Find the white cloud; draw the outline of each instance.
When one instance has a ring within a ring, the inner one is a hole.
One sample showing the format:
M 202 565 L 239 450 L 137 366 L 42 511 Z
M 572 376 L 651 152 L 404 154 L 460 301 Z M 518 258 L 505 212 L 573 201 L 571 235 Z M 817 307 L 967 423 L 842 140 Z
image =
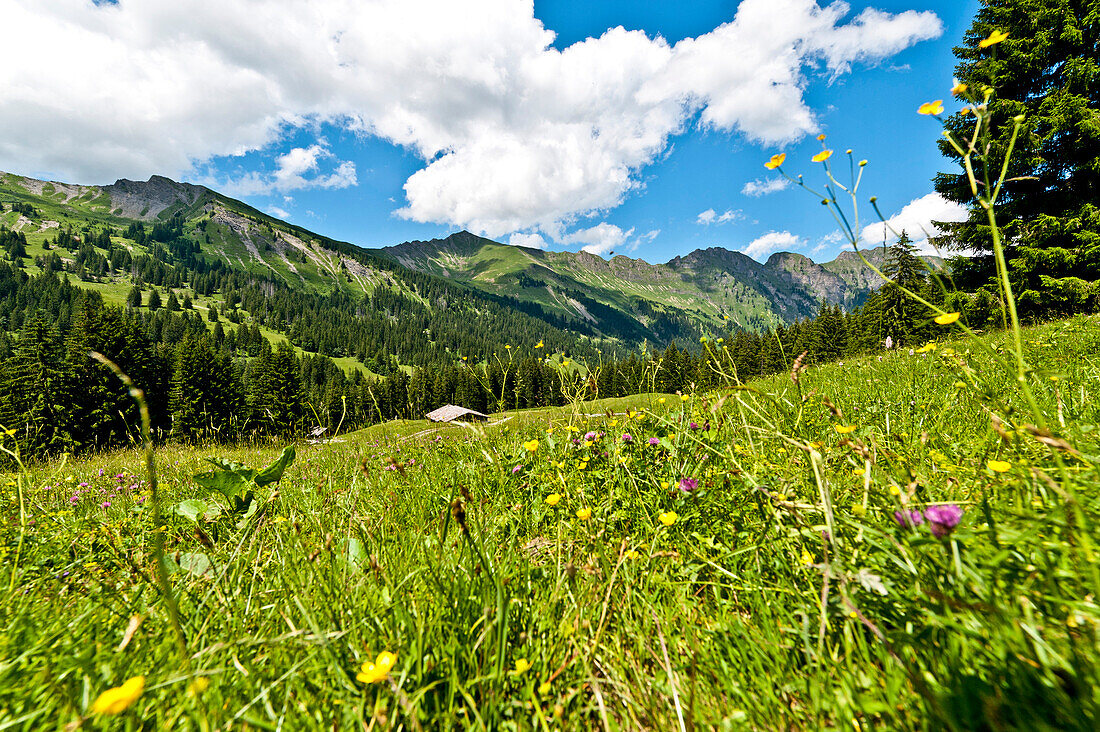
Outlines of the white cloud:
M 791 184 L 788 179 L 780 177 L 762 178 L 746 182 L 741 192 L 745 195 L 753 197 L 759 197 L 784 190 Z
M 561 50 L 551 47 L 554 35 L 534 16 L 531 0 L 301 0 L 291 7 L 281 0 L 90 3 L 77 0 L 0 0 L 5 27 L 20 29 L 0 42 L 0 168 L 90 183 L 152 174 L 189 175 L 212 157 L 271 150 L 293 132 L 314 130 L 323 123 L 379 137 L 414 151 L 424 163 L 405 183 L 406 204 L 397 213 L 415 221 L 443 222 L 493 236 L 537 228 L 548 234 L 589 214 L 610 210 L 640 185 L 639 172 L 668 150 L 670 136 L 684 131 L 697 116 L 704 127 L 738 131 L 750 140 L 776 142 L 798 139 L 817 127 L 804 95 L 811 74 L 843 75 L 854 62 L 881 60 L 923 39 L 942 34 L 942 24 L 932 12 L 889 14 L 867 9 L 845 23 L 849 7 L 842 1 L 821 7 L 816 0 L 742 0 L 732 21 L 675 45 L 621 27 Z M 237 181 L 241 192 L 352 185 L 356 177 L 353 163 L 328 160 L 313 144 L 280 156 L 274 177 L 250 174 Z M 310 166 L 322 159 L 336 168 L 330 173 Z
M 740 251 L 759 262 L 772 253 L 779 251 L 785 251 L 803 248 L 806 244 L 801 238 L 787 231 L 771 231 L 754 240 Z
M 543 237 L 537 233 L 522 233 L 518 232 L 511 235 L 507 243 L 511 245 L 539 249 L 546 249 L 548 244 Z
M 966 207 L 947 200 L 937 193 L 931 193 L 912 201 L 884 222 L 875 223 L 864 227 L 861 237 L 861 246 L 866 247 L 882 246 L 885 238 L 887 245 L 892 244 L 904 230 L 918 250 L 925 254 L 934 254 L 935 250 L 928 240 L 928 236 L 936 236 L 943 233 L 931 222 L 936 221 L 951 222 L 964 221 L 967 217 Z
M 634 233 L 634 228 L 625 231 L 616 225 L 601 222 L 595 226 L 585 229 L 581 229 L 562 237 L 559 242 L 566 245 L 575 244 L 583 244 L 582 251 L 602 256 L 619 247 Z
M 335 189 L 351 187 L 358 184 L 356 167 L 353 161 L 338 161 L 329 174 L 320 172 L 320 160 L 336 159 L 334 155 L 325 145 L 315 144 L 305 148 L 294 148 L 275 158 L 275 170 L 270 176 L 251 171 L 234 178 L 219 179 L 211 174 L 200 176 L 197 181 L 229 195 L 248 196 L 307 189 Z M 290 196 L 284 196 L 284 200 L 291 201 Z
M 728 209 L 720 215 L 713 209 L 708 209 L 697 215 L 696 224 L 709 225 L 713 223 L 721 224 L 735 221 L 742 217 L 742 212 L 739 210 Z
M 268 213 L 282 220 L 289 220 L 291 213 L 282 208 L 272 205 L 266 209 Z

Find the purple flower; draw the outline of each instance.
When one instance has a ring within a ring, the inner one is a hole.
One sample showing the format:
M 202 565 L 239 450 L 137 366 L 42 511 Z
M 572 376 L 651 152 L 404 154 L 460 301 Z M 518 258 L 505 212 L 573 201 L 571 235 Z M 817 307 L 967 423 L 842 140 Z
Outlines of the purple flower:
M 684 493 L 690 493 L 696 489 L 698 485 L 697 480 L 692 478 L 682 478 L 679 482 L 679 488 Z
M 105 470 L 102 468 L 100 468 L 98 472 L 99 477 L 103 477 L 105 474 Z
M 963 514 L 963 510 L 955 504 L 929 506 L 925 511 L 924 516 L 929 522 L 931 531 L 936 538 L 945 538 L 957 527 Z
M 894 512 L 894 518 L 899 525 L 904 528 L 911 528 L 922 524 L 924 519 L 920 512 L 915 510 L 900 510 Z
M 652 437 L 648 439 L 648 444 L 654 446 L 661 444 L 659 438 L 655 437 Z
M 630 443 L 634 441 L 632 435 L 628 433 L 624 433 L 622 436 L 622 441 L 626 443 Z
M 106 508 L 110 507 L 111 503 L 108 501 L 104 501 L 101 505 L 101 507 Z
M 699 426 L 696 422 L 692 421 L 689 424 L 689 428 L 692 430 L 697 430 Z
M 523 465 L 522 464 L 518 464 L 513 467 L 511 471 L 513 475 L 518 473 L 523 469 Z
M 593 431 L 588 431 L 585 435 L 584 439 L 588 441 L 592 441 L 597 438 L 597 434 Z

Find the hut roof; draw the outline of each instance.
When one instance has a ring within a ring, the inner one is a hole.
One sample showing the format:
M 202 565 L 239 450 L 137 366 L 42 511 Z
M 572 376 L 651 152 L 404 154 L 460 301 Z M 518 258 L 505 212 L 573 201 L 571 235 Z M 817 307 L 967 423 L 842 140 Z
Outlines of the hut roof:
M 464 417 L 473 417 L 479 419 L 488 419 L 488 416 L 474 410 L 454 405 L 446 405 L 428 413 L 426 416 L 429 420 L 437 422 L 449 422 Z

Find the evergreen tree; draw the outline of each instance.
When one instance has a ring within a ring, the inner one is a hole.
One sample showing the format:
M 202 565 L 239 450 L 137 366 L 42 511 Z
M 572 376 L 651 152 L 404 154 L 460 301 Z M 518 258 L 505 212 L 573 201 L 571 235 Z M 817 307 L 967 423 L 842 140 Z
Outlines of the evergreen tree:
M 148 306 L 151 311 L 157 311 L 162 305 L 162 301 L 159 292 L 156 288 L 152 288 L 148 301 Z
M 165 307 L 170 312 L 178 312 L 182 309 L 174 291 L 170 291 Z
M 141 307 L 142 301 L 142 290 L 136 285 L 131 288 L 127 298 L 127 306 L 131 308 L 137 308 Z
M 1100 4 L 1095 0 L 981 0 L 981 6 L 957 54 L 956 76 L 967 88 L 967 94 L 981 102 L 986 85 L 994 90 L 989 102 L 989 168 L 975 170 L 978 178 L 996 180 L 1019 114 L 1024 120 L 997 204 L 999 224 L 1005 237 L 1006 253 L 1022 313 L 1046 315 L 1096 307 L 1100 280 L 1100 86 Z M 973 258 L 952 261 L 957 284 L 972 289 L 992 281 L 996 271 L 987 216 L 962 172 L 937 174 L 934 186 L 945 198 L 967 205 L 970 213 L 966 222 L 944 225 L 949 232 L 943 243 L 984 253 Z M 974 116 L 957 112 L 945 124 L 957 140 L 968 140 L 973 133 Z M 980 42 L 995 31 L 1008 33 L 1006 40 L 982 49 Z M 950 159 L 960 163 L 960 157 L 946 140 L 939 140 L 940 150 Z

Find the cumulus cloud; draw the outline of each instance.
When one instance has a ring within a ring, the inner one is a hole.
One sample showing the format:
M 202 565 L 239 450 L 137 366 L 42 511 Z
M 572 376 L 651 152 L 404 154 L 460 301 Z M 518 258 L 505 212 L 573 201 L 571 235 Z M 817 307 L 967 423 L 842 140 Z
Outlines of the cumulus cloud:
M 784 190 L 791 184 L 788 179 L 780 177 L 762 178 L 746 182 L 741 192 L 745 195 L 752 197 L 759 197 Z
M 771 231 L 754 240 L 740 251 L 756 260 L 761 261 L 769 255 L 778 251 L 788 251 L 803 248 L 806 244 L 801 238 L 788 231 Z
M 227 194 L 238 196 L 260 195 L 306 189 L 339 189 L 357 185 L 358 177 L 354 161 L 338 161 L 325 145 L 315 144 L 305 148 L 297 147 L 275 158 L 275 171 L 268 175 L 251 171 L 234 178 L 219 178 L 210 174 L 198 175 L 196 181 Z M 330 173 L 322 173 L 320 161 L 336 161 Z M 284 196 L 284 200 L 289 201 L 289 197 Z
M 943 233 L 934 225 L 933 221 L 950 222 L 964 221 L 967 217 L 967 212 L 964 206 L 947 200 L 937 193 L 931 193 L 912 201 L 884 222 L 868 225 L 863 229 L 861 237 L 861 246 L 868 247 L 883 246 L 884 238 L 887 244 L 893 243 L 901 232 L 905 231 L 917 249 L 924 254 L 934 254 L 935 250 L 928 240 L 930 236 L 937 236 Z
M 560 238 L 559 242 L 566 245 L 583 244 L 582 251 L 602 256 L 619 247 L 634 234 L 634 228 L 625 231 L 616 225 L 603 222 L 592 227 L 578 230 Z
M 696 223 L 702 225 L 719 224 L 731 222 L 741 218 L 742 212 L 739 210 L 728 209 L 720 215 L 713 209 L 708 209 L 697 215 Z
M 531 0 L 301 0 L 291 8 L 281 0 L 91 3 L 74 0 L 0 0 L 5 27 L 18 28 L 0 43 L 0 168 L 91 183 L 152 174 L 188 175 L 213 157 L 271 150 L 291 133 L 331 124 L 410 148 L 424 162 L 405 182 L 405 203 L 397 213 L 414 221 L 448 223 L 495 237 L 521 230 L 552 233 L 592 213 L 612 209 L 640 185 L 639 172 L 668 149 L 670 137 L 695 123 L 771 144 L 796 139 L 817 128 L 803 94 L 812 74 L 841 75 L 857 62 L 875 62 L 943 31 L 933 12 L 884 13 L 870 8 L 852 18 L 844 1 L 822 7 L 817 0 L 742 0 L 732 20 L 703 35 L 674 44 L 620 27 L 560 50 L 551 46 L 554 36 L 534 15 Z M 239 190 L 268 191 L 354 184 L 354 166 L 327 158 L 309 144 L 276 161 L 276 174 L 242 176 Z M 320 172 L 321 160 L 335 169 Z
M 511 235 L 507 243 L 511 245 L 537 249 L 547 249 L 548 243 L 539 233 L 522 233 L 518 232 Z

